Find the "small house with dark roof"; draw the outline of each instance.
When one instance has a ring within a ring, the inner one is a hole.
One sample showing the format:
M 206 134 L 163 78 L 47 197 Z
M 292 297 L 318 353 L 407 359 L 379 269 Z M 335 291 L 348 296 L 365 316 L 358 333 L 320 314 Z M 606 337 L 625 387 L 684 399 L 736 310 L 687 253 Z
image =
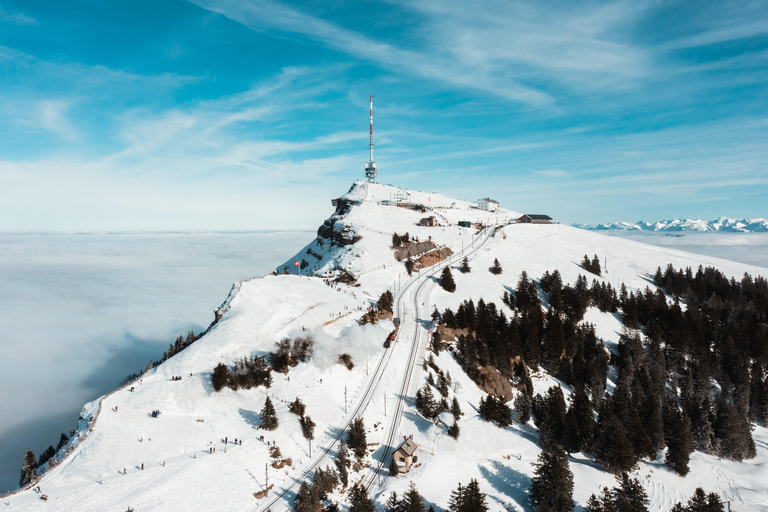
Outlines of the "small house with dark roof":
M 396 449 L 393 455 L 399 473 L 406 473 L 410 468 L 414 460 L 414 454 L 418 446 L 414 440 L 410 438 L 408 438 Z
M 435 217 L 436 216 L 430 216 L 428 217 L 422 218 L 419 223 L 420 226 L 433 227 L 437 225 L 437 221 Z
M 543 224 L 552 224 L 552 218 L 546 215 L 540 214 L 525 214 L 519 218 L 518 222 L 522 223 Z

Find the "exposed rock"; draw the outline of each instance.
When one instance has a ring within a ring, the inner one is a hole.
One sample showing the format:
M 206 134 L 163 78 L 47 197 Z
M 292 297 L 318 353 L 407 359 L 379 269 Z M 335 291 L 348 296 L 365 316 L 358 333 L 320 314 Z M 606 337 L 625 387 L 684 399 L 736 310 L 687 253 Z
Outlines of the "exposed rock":
M 479 367 L 480 378 L 478 384 L 479 387 L 488 393 L 502 398 L 506 401 L 512 400 L 514 396 L 512 392 L 512 385 L 508 378 L 503 375 L 495 368 L 491 366 Z
M 369 323 L 374 324 L 383 319 L 389 320 L 393 319 L 393 313 L 390 311 L 384 311 L 377 309 L 373 309 L 363 315 L 359 321 L 360 325 L 365 325 Z
M 440 249 L 428 252 L 414 261 L 414 269 L 419 269 L 431 266 L 450 257 L 453 253 L 450 248 L 445 247 Z
M 395 259 L 398 261 L 402 261 L 406 259 L 431 250 L 435 248 L 435 244 L 429 241 L 423 242 L 418 242 L 412 241 L 402 246 L 395 249 Z

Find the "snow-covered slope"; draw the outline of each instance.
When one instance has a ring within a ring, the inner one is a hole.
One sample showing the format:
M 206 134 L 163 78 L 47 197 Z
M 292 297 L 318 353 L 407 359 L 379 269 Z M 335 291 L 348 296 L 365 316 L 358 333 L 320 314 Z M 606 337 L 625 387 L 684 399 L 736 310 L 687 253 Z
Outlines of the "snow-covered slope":
M 656 247 L 567 226 L 506 224 L 520 214 L 507 209 L 491 213 L 476 209 L 472 203 L 388 186 L 358 182 L 341 199 L 334 215 L 320 228 L 318 237 L 278 269 L 292 274 L 259 277 L 238 283 L 220 311 L 221 319 L 205 336 L 131 385 L 85 406 L 81 432 L 92 429 L 64 460 L 37 483 L 49 500 L 41 501 L 37 493 L 27 489 L 3 499 L 9 510 L 137 510 L 284 510 L 294 499 L 298 483 L 317 460 L 323 468 L 331 463 L 340 431 L 357 411 L 364 417 L 371 446 L 370 466 L 352 474 L 349 480 L 371 482 L 369 490 L 381 504 L 391 490 L 403 491 L 411 479 L 429 502 L 445 509 L 451 489 L 476 477 L 493 510 L 531 510 L 526 494 L 539 448 L 534 425 L 514 425 L 504 430 L 480 420 L 475 411 L 482 393 L 446 351 L 435 358 L 438 365 L 453 376 L 456 395 L 465 414 L 458 441 L 416 413 L 412 397 L 427 375 L 421 370 L 432 308 L 454 307 L 467 298 L 500 304 L 503 293 L 514 288 L 522 270 L 536 278 L 558 268 L 564 281 L 573 283 L 584 270 L 578 265 L 584 255 L 599 255 L 604 265 L 603 280 L 637 290 L 650 286 L 656 267 L 711 265 L 738 279 L 745 273 L 768 276 L 768 269 Z M 753 432 L 759 456 L 744 463 L 726 462 L 697 452 L 692 456 L 690 475 L 681 479 L 665 467 L 663 459 L 641 464 L 637 474 L 651 497 L 651 510 L 667 510 L 676 501 L 687 499 L 699 485 L 751 510 L 768 510 L 768 432 L 760 426 Z M 217 363 L 230 364 L 244 356 L 265 355 L 281 338 L 312 334 L 316 341 L 314 358 L 291 369 L 287 375 L 275 373 L 272 388 L 214 392 L 209 378 Z M 390 247 L 395 232 L 450 248 L 455 256 L 410 278 Z M 405 478 L 379 477 L 372 471 L 391 448 L 390 433 L 398 439 L 411 434 L 419 445 L 419 464 Z M 396 291 L 397 315 L 402 322 L 396 343 L 384 350 L 383 342 L 394 326 L 389 320 L 361 327 L 356 320 L 387 288 Z M 570 460 L 575 479 L 574 498 L 580 506 L 599 486 L 614 485 L 613 477 L 587 458 L 577 454 Z M 616 343 L 622 323 L 614 316 L 590 309 L 586 316 L 606 343 Z M 286 403 L 300 396 L 316 426 L 311 456 L 296 416 L 289 412 Z M 472 273 L 453 272 L 458 289 L 452 295 L 434 284 L 439 265 L 457 266 L 464 254 L 469 258 Z M 256 429 L 267 392 L 274 401 L 280 426 L 275 432 Z M 423 205 L 425 212 L 381 204 L 402 191 L 410 194 L 410 203 Z M 273 441 L 291 464 L 274 470 L 267 445 Z M 359 286 L 326 283 L 344 270 L 355 276 Z M 532 376 L 538 393 L 555 381 L 543 372 Z M 266 483 L 265 466 L 273 490 L 261 501 L 253 496 Z M 355 365 L 351 371 L 335 361 L 341 353 L 350 353 Z M 484 230 L 456 226 L 460 220 L 495 226 Z M 436 216 L 438 227 L 417 226 L 421 218 Z M 487 271 L 496 257 L 504 269 L 500 276 Z M 294 261 L 307 261 L 300 276 Z M 345 497 L 337 491 L 331 498 L 342 501 Z M 160 418 L 151 417 L 152 410 L 161 410 Z M 234 437 L 244 442 L 233 447 Z
M 768 232 L 768 220 L 760 218 L 756 219 L 732 219 L 725 217 L 707 221 L 696 219 L 681 219 L 665 220 L 652 223 L 641 221 L 636 223 L 624 222 L 593 225 L 576 224 L 573 226 L 589 230 L 619 230 L 642 231 L 668 231 L 672 232 L 685 231 L 714 232 Z

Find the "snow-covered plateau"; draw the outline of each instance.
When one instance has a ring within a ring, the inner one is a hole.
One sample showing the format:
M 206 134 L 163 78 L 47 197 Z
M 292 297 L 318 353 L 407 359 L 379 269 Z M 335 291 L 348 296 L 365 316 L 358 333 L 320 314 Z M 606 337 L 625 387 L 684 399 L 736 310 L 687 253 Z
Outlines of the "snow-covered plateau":
M 559 270 L 564 283 L 573 283 L 585 270 L 579 265 L 584 255 L 597 255 L 609 263 L 597 280 L 637 291 L 652 286 L 656 268 L 712 266 L 739 280 L 745 273 L 768 278 L 768 269 L 635 242 L 561 224 L 511 224 L 521 213 L 501 208 L 497 213 L 480 210 L 471 202 L 379 184 L 358 182 L 336 200 L 337 210 L 319 229 L 318 237 L 278 268 L 278 273 L 238 282 L 218 312 L 220 320 L 199 340 L 131 383 L 84 406 L 76 437 L 57 454 L 57 463 L 30 487 L 2 498 L 6 510 L 148 511 L 153 510 L 285 510 L 291 507 L 300 483 L 317 467 L 332 466 L 341 434 L 354 416 L 364 417 L 370 452 L 349 482 L 363 482 L 380 507 L 393 489 L 401 494 L 413 480 L 426 502 L 444 510 L 456 485 L 477 478 L 491 510 L 533 510 L 527 492 L 540 449 L 534 422 L 501 428 L 478 417 L 477 406 L 486 393 L 474 385 L 448 350 L 434 357 L 436 364 L 453 377 L 453 389 L 464 412 L 459 439 L 448 437 L 446 426 L 424 419 L 415 409 L 413 396 L 428 376 L 421 366 L 426 356 L 433 309 L 457 308 L 464 299 L 492 301 L 502 308 L 502 296 L 514 289 L 522 271 L 537 280 L 547 271 Z M 739 463 L 696 452 L 691 455 L 689 474 L 683 479 L 666 466 L 663 453 L 653 462 L 641 461 L 635 473 L 649 495 L 651 511 L 668 511 L 677 501 L 686 501 L 697 487 L 717 493 L 737 511 L 768 511 L 768 429 L 758 425 L 752 433 L 758 456 Z M 272 372 L 272 387 L 214 391 L 210 376 L 218 363 L 230 366 L 244 357 L 267 355 L 281 339 L 310 334 L 316 340 L 314 356 L 283 373 Z M 405 234 L 450 250 L 452 256 L 408 275 L 392 247 L 393 233 Z M 569 456 L 577 508 L 602 486 L 615 486 L 615 477 L 583 453 Z M 398 333 L 388 349 L 383 344 L 396 325 L 389 319 L 361 326 L 359 320 L 386 289 L 394 292 Z M 390 453 L 406 435 L 417 442 L 418 461 L 405 476 L 389 477 Z M 609 346 L 617 343 L 623 326 L 619 317 L 591 307 L 583 319 L 595 325 L 597 335 Z M 311 449 L 287 403 L 299 396 L 316 426 Z M 473 272 L 453 272 L 457 292 L 449 293 L 436 284 L 443 266 L 457 267 L 466 255 Z M 274 432 L 258 428 L 267 393 L 275 405 L 279 426 Z M 557 380 L 540 370 L 532 374 L 535 392 L 544 394 Z M 391 198 L 405 195 L 416 209 L 395 206 Z M 355 366 L 350 369 L 337 362 L 339 354 L 349 354 Z M 279 447 L 284 467 L 269 455 L 272 442 Z M 346 495 L 337 489 L 330 497 L 346 508 Z M 354 283 L 329 282 L 343 274 L 354 277 Z M 497 258 L 504 273 L 487 272 Z M 265 497 L 255 497 L 268 482 L 271 487 Z M 434 226 L 418 225 L 426 217 L 434 217 Z

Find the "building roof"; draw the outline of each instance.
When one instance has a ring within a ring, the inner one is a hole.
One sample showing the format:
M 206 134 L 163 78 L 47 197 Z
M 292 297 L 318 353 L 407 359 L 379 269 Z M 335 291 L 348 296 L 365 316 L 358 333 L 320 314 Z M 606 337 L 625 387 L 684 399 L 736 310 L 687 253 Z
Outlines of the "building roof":
M 397 450 L 402 450 L 407 456 L 411 456 L 415 451 L 418 445 L 411 439 L 406 439 Z
M 488 198 L 481 198 L 478 202 L 482 200 L 486 200 L 486 201 L 498 204 L 498 201 Z
M 526 214 L 522 216 L 526 216 L 532 219 L 547 220 L 552 220 L 552 218 L 547 215 L 539 214 Z

